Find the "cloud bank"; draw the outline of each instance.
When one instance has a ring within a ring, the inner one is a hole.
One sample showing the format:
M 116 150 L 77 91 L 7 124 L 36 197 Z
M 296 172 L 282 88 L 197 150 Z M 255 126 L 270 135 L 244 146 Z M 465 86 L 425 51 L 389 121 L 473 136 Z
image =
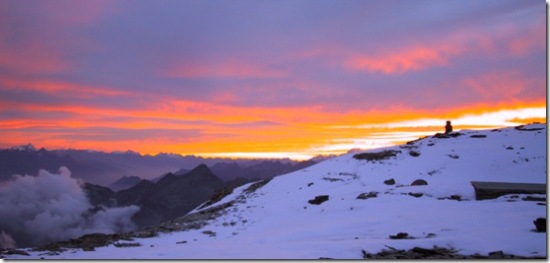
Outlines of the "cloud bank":
M 92 206 L 88 200 L 85 193 L 76 179 L 72 178 L 69 170 L 65 167 L 61 167 L 57 175 L 44 170 L 40 170 L 38 176 L 24 175 L 26 176 L 17 175 L 10 181 L 0 185 L 0 248 L 37 246 L 48 242 L 65 240 L 87 234 L 96 233 L 112 233 L 135 230 L 136 226 L 131 220 L 131 216 L 139 210 L 139 206 L 132 206 L 116 208 L 105 208 L 95 213 L 91 212 Z

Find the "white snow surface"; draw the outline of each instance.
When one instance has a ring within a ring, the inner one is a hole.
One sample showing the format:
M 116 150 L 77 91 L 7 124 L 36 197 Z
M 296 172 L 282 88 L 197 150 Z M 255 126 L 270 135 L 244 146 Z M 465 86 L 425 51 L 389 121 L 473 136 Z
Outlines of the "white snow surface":
M 26 250 L 31 256 L 13 255 L 8 257 L 24 259 L 38 258 L 67 259 L 317 259 L 321 258 L 350 259 L 362 259 L 362 249 L 372 254 L 391 247 L 401 249 L 442 247 L 456 249 L 458 253 L 468 255 L 478 253 L 482 255 L 501 250 L 505 253 L 520 256 L 547 256 L 547 234 L 536 232 L 533 222 L 537 217 L 547 217 L 546 202 L 522 201 L 523 195 L 507 195 L 491 200 L 476 200 L 471 181 L 488 181 L 530 183 L 546 183 L 546 124 L 529 124 L 523 128 L 540 130 L 520 130 L 510 127 L 494 130 L 459 130 L 462 135 L 454 138 L 441 138 L 427 137 L 405 145 L 367 151 L 400 150 L 400 154 L 381 161 L 354 160 L 352 153 L 331 159 L 305 169 L 276 177 L 262 187 L 251 193 L 242 192 L 252 184 L 234 189 L 232 193 L 208 208 L 236 200 L 242 200 L 227 208 L 225 214 L 211 221 L 201 229 L 167 233 L 161 233 L 156 237 L 119 242 L 141 243 L 139 247 L 116 247 L 112 245 L 97 248 L 93 251 L 70 249 L 57 255 L 44 255 L 45 252 Z M 307 202 L 319 195 L 329 195 L 329 200 L 319 205 L 312 205 Z M 388 235 L 395 235 L 400 232 L 405 232 L 415 239 L 390 239 Z M 377 197 L 364 200 L 356 198 L 360 193 L 377 192 Z M 429 185 L 410 186 L 415 179 L 425 179 Z M 386 185 L 383 181 L 394 178 L 396 185 Z M 463 201 L 447 199 L 452 195 L 459 195 Z M 415 198 L 407 193 L 423 193 L 423 197 Z M 415 157 L 408 153 L 413 150 L 421 154 Z M 471 135 L 486 135 L 486 138 L 472 138 Z

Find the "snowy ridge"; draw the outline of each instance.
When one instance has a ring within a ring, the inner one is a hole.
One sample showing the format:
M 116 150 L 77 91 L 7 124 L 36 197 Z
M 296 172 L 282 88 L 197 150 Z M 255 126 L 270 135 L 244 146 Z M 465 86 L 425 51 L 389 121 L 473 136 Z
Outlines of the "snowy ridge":
M 492 130 L 463 130 L 447 138 L 427 137 L 403 145 L 368 151 L 366 153 L 392 153 L 396 155 L 378 160 L 361 160 L 354 158 L 358 153 L 353 153 L 330 159 L 302 170 L 276 177 L 264 184 L 252 183 L 237 188 L 217 202 L 199 207 L 185 217 L 205 214 L 213 209 L 218 210 L 215 216 L 203 220 L 198 228 L 163 233 L 151 238 L 137 238 L 126 243 L 139 243 L 139 246 L 118 247 L 113 244 L 90 251 L 71 249 L 53 256 L 45 256 L 43 252 L 26 251 L 30 256 L 13 255 L 14 258 L 58 258 L 111 259 L 115 258 L 156 259 L 314 259 L 322 258 L 353 259 L 362 258 L 361 251 L 376 252 L 390 247 L 398 249 L 445 247 L 466 255 L 478 253 L 485 255 L 493 251 L 529 257 L 546 257 L 546 233 L 535 232 L 533 222 L 537 217 L 546 217 L 546 201 L 522 201 L 526 195 L 508 195 L 490 200 L 476 201 L 471 181 L 488 181 L 534 183 L 546 183 L 546 124 L 533 124 Z M 401 232 L 409 233 L 409 239 L 393 239 L 388 237 Z M 326 194 L 329 199 L 319 204 L 308 202 Z M 417 179 L 424 179 L 428 185 L 410 186 Z M 546 199 L 546 195 L 529 195 L 535 197 Z M 173 222 L 177 228 L 178 219 Z

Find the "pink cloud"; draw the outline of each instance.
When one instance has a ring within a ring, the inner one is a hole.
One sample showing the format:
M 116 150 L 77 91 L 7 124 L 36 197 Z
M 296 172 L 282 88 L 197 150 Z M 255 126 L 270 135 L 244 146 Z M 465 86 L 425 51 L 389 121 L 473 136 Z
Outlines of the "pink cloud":
M 435 40 L 431 39 L 419 41 L 408 39 L 401 42 L 399 46 L 388 46 L 375 52 L 355 52 L 347 56 L 343 63 L 345 68 L 355 71 L 366 71 L 375 73 L 396 74 L 425 70 L 431 68 L 445 66 L 450 64 L 464 56 L 483 56 L 487 57 L 522 56 L 543 50 L 545 46 L 545 23 L 541 22 L 528 27 L 519 27 L 514 24 L 503 24 L 496 28 L 474 29 L 464 29 L 452 32 Z
M 41 43 L 37 42 L 27 43 L 17 47 L 9 47 L 0 41 L 0 67 L 8 68 L 13 71 L 29 74 L 44 73 L 56 73 L 63 72 L 70 69 L 69 63 L 62 59 L 58 51 L 49 49 Z
M 226 61 L 228 62 L 216 63 L 208 65 L 203 64 L 195 65 L 188 64 L 177 66 L 163 73 L 164 76 L 171 77 L 200 78 L 216 77 L 237 78 L 279 78 L 287 75 L 284 71 L 269 69 L 261 65 L 253 65 L 238 61 Z
M 105 16 L 114 13 L 116 2 L 107 0 L 80 1 L 64 0 L 59 0 L 55 4 L 47 3 L 40 4 L 37 8 L 40 8 L 41 13 L 45 19 L 59 25 L 64 26 L 87 25 L 95 23 Z
M 478 76 L 465 79 L 461 81 L 462 86 L 476 93 L 481 98 L 489 100 L 512 100 L 519 99 L 522 92 L 528 88 L 528 86 L 532 84 L 532 81 L 522 76 L 518 72 L 512 71 L 507 72 L 488 73 Z
M 540 50 L 545 49 L 546 39 L 546 23 L 540 23 L 539 26 L 529 29 L 531 30 L 523 31 L 521 33 L 516 35 L 508 41 L 508 48 L 510 52 L 514 55 L 519 56 L 523 56 L 527 54 L 533 50 Z
M 345 61 L 345 66 L 354 70 L 365 70 L 371 72 L 381 72 L 387 74 L 399 74 L 411 71 L 416 71 L 436 66 L 440 66 L 448 64 L 451 57 L 455 56 L 461 52 L 461 48 L 450 45 L 431 46 L 417 46 L 412 48 L 408 48 L 395 52 L 388 52 L 382 55 L 374 56 L 368 56 L 360 55 Z
M 0 78 L 0 89 L 11 90 L 25 90 L 48 94 L 56 94 L 60 96 L 67 96 L 83 98 L 88 98 L 102 96 L 106 96 L 110 97 L 117 96 L 131 96 L 134 94 L 127 92 L 105 87 L 97 87 L 88 85 L 65 82 L 46 80 L 23 80 L 3 77 L 5 78 Z

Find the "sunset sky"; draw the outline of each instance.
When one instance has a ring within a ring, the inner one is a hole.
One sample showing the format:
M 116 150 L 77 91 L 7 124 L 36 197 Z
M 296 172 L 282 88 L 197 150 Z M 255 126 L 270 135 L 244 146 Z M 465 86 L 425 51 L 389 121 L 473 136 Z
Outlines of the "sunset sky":
M 206 156 L 307 158 L 320 154 L 343 153 L 353 148 L 366 149 L 387 146 L 443 131 L 446 120 L 451 120 L 455 130 L 490 128 L 546 121 L 546 2 L 539 0 L 430 0 L 381 1 L 377 0 L 282 0 L 206 1 L 82 0 L 1 0 L 0 5 L 0 148 L 30 143 L 48 149 L 69 148 L 114 151 L 131 150 L 146 154 L 165 152 Z

